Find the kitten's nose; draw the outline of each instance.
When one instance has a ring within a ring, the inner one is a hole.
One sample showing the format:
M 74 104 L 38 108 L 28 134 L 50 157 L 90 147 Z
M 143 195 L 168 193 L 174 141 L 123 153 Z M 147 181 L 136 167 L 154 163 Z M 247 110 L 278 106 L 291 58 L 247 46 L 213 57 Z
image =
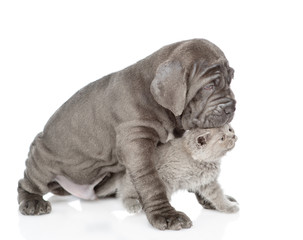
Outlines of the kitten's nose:
M 238 139 L 236 135 L 233 135 L 232 138 L 232 140 L 233 138 L 236 142 L 237 140 Z

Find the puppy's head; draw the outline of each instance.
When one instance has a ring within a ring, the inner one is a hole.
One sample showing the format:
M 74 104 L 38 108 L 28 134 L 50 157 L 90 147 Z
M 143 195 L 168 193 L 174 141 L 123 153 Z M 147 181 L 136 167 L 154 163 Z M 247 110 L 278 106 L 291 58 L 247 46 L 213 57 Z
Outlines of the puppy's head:
M 220 127 L 229 122 L 233 119 L 235 108 L 235 102 L 234 95 L 230 88 L 230 84 L 233 77 L 234 70 L 229 66 L 228 62 L 223 53 L 218 47 L 206 40 L 200 39 L 196 39 L 183 42 L 177 46 L 167 60 L 159 65 L 150 87 L 151 92 L 155 100 L 162 106 L 170 110 L 176 116 L 180 116 L 183 128 L 188 129 L 199 127 L 200 128 L 205 128 Z

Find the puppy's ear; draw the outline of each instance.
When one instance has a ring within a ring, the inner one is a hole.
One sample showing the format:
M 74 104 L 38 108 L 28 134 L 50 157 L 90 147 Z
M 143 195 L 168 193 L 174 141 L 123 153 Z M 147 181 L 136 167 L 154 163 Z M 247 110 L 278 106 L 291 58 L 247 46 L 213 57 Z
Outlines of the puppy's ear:
M 186 77 L 186 73 L 179 61 L 167 61 L 159 65 L 157 69 L 155 77 L 151 83 L 150 90 L 155 100 L 162 106 L 172 111 L 175 116 L 181 115 L 184 109 L 185 105 L 186 95 L 187 90 Z
M 203 147 L 208 143 L 209 139 L 209 134 L 211 133 L 207 132 L 206 133 L 200 134 L 196 139 L 196 145 L 199 147 Z

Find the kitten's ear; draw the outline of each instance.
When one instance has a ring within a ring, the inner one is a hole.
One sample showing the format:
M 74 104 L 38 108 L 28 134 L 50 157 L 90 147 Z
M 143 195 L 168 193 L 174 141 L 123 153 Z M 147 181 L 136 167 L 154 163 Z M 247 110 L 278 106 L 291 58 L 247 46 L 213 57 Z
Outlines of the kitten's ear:
M 206 145 L 207 144 L 209 139 L 209 134 L 211 133 L 207 132 L 205 133 L 204 133 L 200 135 L 196 138 L 196 142 L 198 146 L 202 146 L 202 147 Z

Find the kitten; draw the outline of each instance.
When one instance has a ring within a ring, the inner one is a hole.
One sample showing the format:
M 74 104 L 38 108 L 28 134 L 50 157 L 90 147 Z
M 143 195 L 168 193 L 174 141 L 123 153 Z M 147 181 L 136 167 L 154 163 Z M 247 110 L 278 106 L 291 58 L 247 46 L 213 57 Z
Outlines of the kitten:
M 166 188 L 167 196 L 170 200 L 171 195 L 178 190 L 185 189 L 195 193 L 200 204 L 206 208 L 215 209 L 222 212 L 233 213 L 239 210 L 238 205 L 234 199 L 228 196 L 224 195 L 222 190 L 217 180 L 220 170 L 220 165 L 221 157 L 234 148 L 237 138 L 229 123 L 220 128 L 206 129 L 195 129 L 187 131 L 182 138 L 174 139 L 158 147 L 154 153 L 152 159 Z M 127 172 L 121 180 L 118 189 L 118 193 L 122 200 L 124 205 L 128 211 L 132 213 L 139 212 L 142 208 L 138 195 L 130 179 L 128 172 Z

